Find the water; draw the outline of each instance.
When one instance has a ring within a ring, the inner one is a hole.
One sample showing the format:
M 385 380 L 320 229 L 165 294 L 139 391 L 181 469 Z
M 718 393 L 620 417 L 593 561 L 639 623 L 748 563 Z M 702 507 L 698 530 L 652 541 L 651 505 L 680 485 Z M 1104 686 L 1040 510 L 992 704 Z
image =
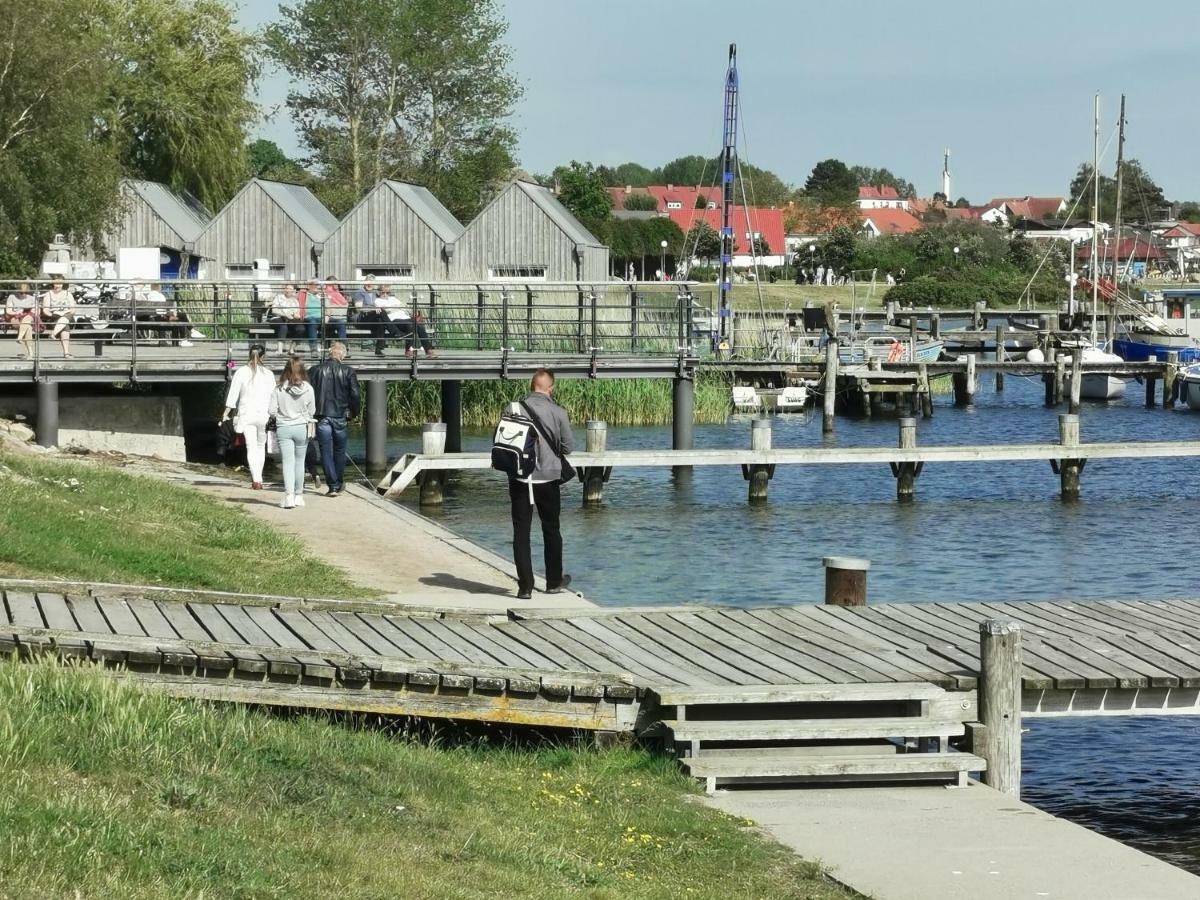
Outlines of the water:
M 739 605 L 814 602 L 823 595 L 822 555 L 855 555 L 872 559 L 869 588 L 871 601 L 1103 598 L 1153 598 L 1194 595 L 1196 559 L 1188 529 L 1200 490 L 1196 459 L 1090 461 L 1082 475 L 1083 501 L 1067 505 L 1058 500 L 1058 479 L 1046 463 L 928 465 L 916 484 L 917 503 L 902 506 L 895 501 L 895 482 L 887 466 L 780 467 L 771 483 L 769 503 L 752 507 L 746 501 L 746 484 L 737 468 L 696 469 L 691 479 L 677 483 L 666 469 L 617 469 L 606 488 L 603 509 L 583 510 L 577 486 L 566 491 L 563 524 L 568 569 L 584 594 L 601 603 L 617 605 L 711 601 Z M 1032 803 L 1200 873 L 1200 821 L 1195 801 L 1200 792 L 1200 721 L 1178 718 L 1033 720 L 1024 747 L 1024 796 Z M 953 409 L 950 397 L 937 397 L 934 418 L 918 421 L 918 442 L 927 445 L 1057 441 L 1057 410 L 1044 408 L 1041 380 L 1008 377 L 1004 393 L 994 393 L 985 375 L 973 410 Z M 1144 409 L 1141 385 L 1130 384 L 1124 400 L 1084 406 L 1081 417 L 1083 441 L 1193 440 L 1200 432 L 1200 413 Z M 438 521 L 499 553 L 509 554 L 511 535 L 505 483 L 491 473 L 465 473 L 450 482 Z M 838 420 L 836 437 L 823 439 L 818 418 L 779 416 L 774 423 L 775 447 L 894 445 L 898 434 L 895 419 Z M 747 447 L 750 418 L 734 417 L 724 426 L 696 426 L 697 447 Z M 670 427 L 609 429 L 611 449 L 670 446 Z M 390 455 L 418 446 L 416 431 L 396 431 Z M 467 449 L 485 449 L 491 435 L 464 434 Z

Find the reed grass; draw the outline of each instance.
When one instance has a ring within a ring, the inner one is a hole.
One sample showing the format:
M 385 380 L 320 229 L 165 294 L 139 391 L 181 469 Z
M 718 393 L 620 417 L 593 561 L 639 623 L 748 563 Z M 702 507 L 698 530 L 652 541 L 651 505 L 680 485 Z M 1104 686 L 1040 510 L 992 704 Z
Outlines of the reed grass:
M 757 834 L 748 820 L 735 819 L 691 801 L 695 789 L 670 760 L 635 751 L 607 751 L 421 740 L 367 720 L 321 715 L 288 716 L 242 707 L 174 700 L 84 667 L 65 667 L 49 660 L 21 663 L 0 656 L 0 864 L 0 896 L 117 898 L 460 898 L 701 898 L 845 898 L 851 895 L 826 880 L 817 868 Z
M 672 385 L 670 379 L 632 379 L 610 380 L 564 379 L 556 383 L 554 397 L 566 410 L 572 422 L 581 423 L 589 419 L 600 419 L 614 426 L 669 424 L 672 420 Z M 462 384 L 462 423 L 465 427 L 488 428 L 494 426 L 504 405 L 527 395 L 529 386 L 523 381 L 467 381 Z M 389 422 L 394 425 L 414 427 L 440 418 L 440 386 L 433 382 L 390 382 L 388 398 Z M 695 423 L 723 423 L 730 412 L 730 380 L 723 372 L 702 372 L 697 378 L 695 390 Z

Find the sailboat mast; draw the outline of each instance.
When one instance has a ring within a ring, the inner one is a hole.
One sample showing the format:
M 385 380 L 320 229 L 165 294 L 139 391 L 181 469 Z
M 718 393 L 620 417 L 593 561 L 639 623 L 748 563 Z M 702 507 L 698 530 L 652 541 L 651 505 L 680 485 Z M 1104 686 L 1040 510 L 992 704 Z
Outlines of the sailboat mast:
M 1098 235 L 1099 223 L 1100 177 L 1098 166 L 1099 161 L 1100 105 L 1100 97 L 1098 92 L 1094 99 L 1093 168 L 1092 172 L 1093 182 L 1093 205 L 1092 209 L 1093 231 L 1091 253 L 1092 308 L 1091 327 L 1091 342 L 1095 344 L 1097 337 L 1097 313 L 1099 286 L 1099 256 L 1098 251 L 1099 239 Z
M 1114 223 L 1115 245 L 1113 261 L 1113 283 L 1119 287 L 1120 277 L 1119 266 L 1122 235 L 1123 156 L 1125 136 L 1125 95 L 1121 94 L 1118 127 L 1118 144 L 1116 170 L 1116 181 Z M 1116 321 L 1117 307 L 1115 297 L 1106 324 L 1106 342 L 1110 350 L 1116 334 Z M 1132 259 L 1132 250 L 1126 261 L 1126 268 L 1130 266 Z M 1134 245 L 1136 249 L 1136 237 Z
M 720 236 L 719 309 L 719 346 L 732 350 L 729 345 L 730 331 L 730 299 L 734 245 L 734 232 L 731 219 L 734 200 L 734 174 L 736 163 L 736 143 L 738 108 L 738 80 L 736 64 L 736 44 L 729 44 L 729 62 L 725 84 L 723 145 L 722 154 L 722 224 Z

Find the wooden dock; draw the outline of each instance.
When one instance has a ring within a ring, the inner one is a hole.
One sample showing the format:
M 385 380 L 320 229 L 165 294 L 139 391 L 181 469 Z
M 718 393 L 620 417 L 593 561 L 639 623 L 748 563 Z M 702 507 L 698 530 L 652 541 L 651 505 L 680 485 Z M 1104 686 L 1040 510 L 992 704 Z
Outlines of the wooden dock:
M 985 768 L 982 758 L 951 746 L 977 727 L 982 623 L 1013 622 L 1023 635 L 1019 680 L 1023 716 L 1200 715 L 1200 601 L 898 603 L 852 608 L 810 605 L 750 609 L 707 606 L 421 614 L 386 604 L 183 593 L 145 588 L 6 582 L 0 605 L 0 652 L 94 660 L 113 672 L 178 697 L 635 734 L 674 747 L 694 774 L 708 781 L 787 777 L 952 776 Z M 816 753 L 811 743 L 824 742 L 837 752 Z

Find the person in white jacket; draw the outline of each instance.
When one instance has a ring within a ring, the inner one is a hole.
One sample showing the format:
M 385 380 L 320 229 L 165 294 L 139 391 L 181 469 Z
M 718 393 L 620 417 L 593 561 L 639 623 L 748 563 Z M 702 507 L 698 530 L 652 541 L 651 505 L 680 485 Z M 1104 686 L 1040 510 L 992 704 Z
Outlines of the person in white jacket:
M 275 375 L 265 365 L 263 361 L 266 351 L 264 344 L 257 343 L 250 346 L 248 364 L 236 370 L 231 380 L 221 421 L 233 417 L 235 431 L 244 435 L 247 451 L 247 459 L 252 478 L 252 489 L 261 490 L 266 451 L 266 426 L 271 395 L 276 385 Z

